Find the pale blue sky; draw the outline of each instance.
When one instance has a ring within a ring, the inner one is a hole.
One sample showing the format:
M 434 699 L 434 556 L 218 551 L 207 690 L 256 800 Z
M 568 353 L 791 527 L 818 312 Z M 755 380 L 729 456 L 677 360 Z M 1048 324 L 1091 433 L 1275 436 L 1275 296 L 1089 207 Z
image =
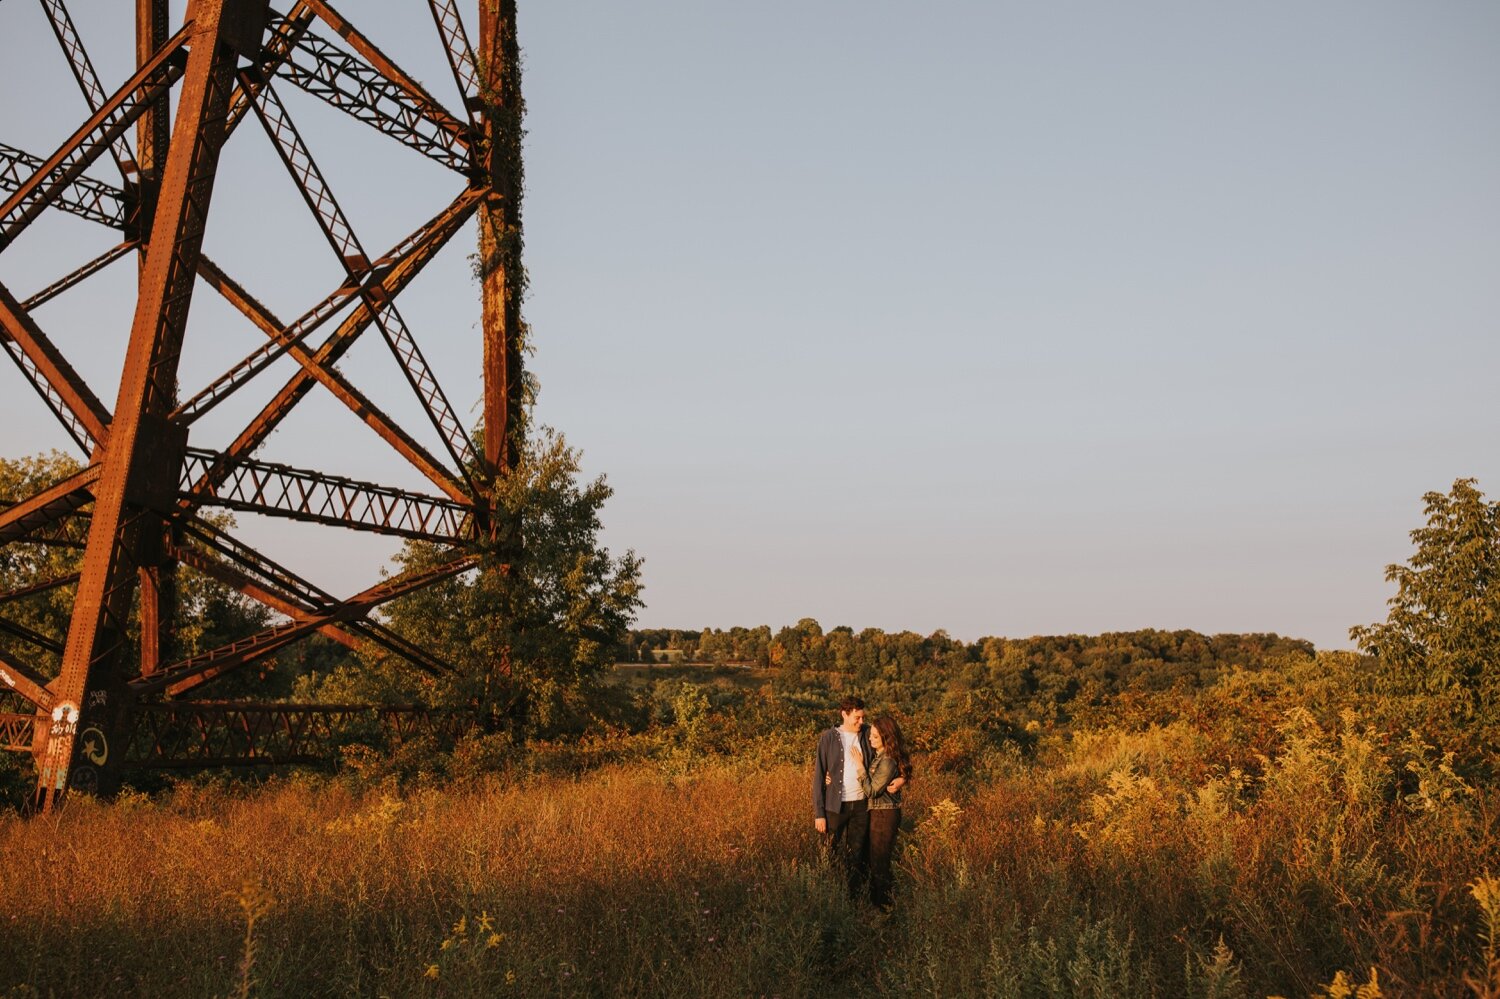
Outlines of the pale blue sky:
M 1350 625 L 1384 617 L 1384 564 L 1406 558 L 1424 492 L 1468 475 L 1500 498 L 1500 409 L 1493 386 L 1500 345 L 1500 8 L 1491 3 L 962 3 L 520 1 L 529 108 L 527 246 L 541 421 L 561 428 L 618 490 L 606 512 L 608 543 L 646 556 L 646 626 L 821 623 L 1015 636 L 1152 627 L 1281 632 L 1340 648 Z M 322 296 L 338 273 L 262 135 L 248 126 L 228 148 L 207 250 L 287 318 Z M 282 93 L 369 250 L 380 250 L 425 219 L 462 185 L 455 177 L 282 85 Z M 0 3 L 0 140 L 45 155 L 81 120 L 82 104 L 34 0 Z M 466 272 L 467 234 L 417 284 L 402 309 L 461 411 L 478 400 L 477 292 Z M 130 266 L 122 263 L 37 316 L 110 403 L 129 318 Z M 267 457 L 420 488 L 422 483 L 337 404 L 317 399 L 267 446 Z M 363 587 L 392 546 L 242 517 L 243 532 L 336 591 Z M 343 0 L 341 10 L 455 107 L 424 2 Z M 0 258 L 0 279 L 23 296 L 110 244 L 109 231 L 67 218 L 38 225 Z M 258 343 L 253 331 L 203 290 L 183 374 L 188 392 Z M 0 367 L 0 455 L 65 443 L 12 367 Z M 108 89 L 127 73 L 125 3 L 71 0 Z M 416 426 L 416 415 L 373 335 L 344 365 L 351 378 Z M 269 381 L 195 428 L 195 444 L 221 445 L 273 386 Z M 40 93 L 66 120 L 35 114 Z

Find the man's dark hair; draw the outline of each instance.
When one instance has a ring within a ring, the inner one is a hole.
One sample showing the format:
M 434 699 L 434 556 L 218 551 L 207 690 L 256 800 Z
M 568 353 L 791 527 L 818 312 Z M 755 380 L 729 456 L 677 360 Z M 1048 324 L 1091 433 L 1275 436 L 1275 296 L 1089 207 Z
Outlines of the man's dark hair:
M 866 707 L 864 701 L 860 697 L 851 695 L 843 698 L 839 705 L 841 713 L 848 713 L 855 710 L 862 710 Z

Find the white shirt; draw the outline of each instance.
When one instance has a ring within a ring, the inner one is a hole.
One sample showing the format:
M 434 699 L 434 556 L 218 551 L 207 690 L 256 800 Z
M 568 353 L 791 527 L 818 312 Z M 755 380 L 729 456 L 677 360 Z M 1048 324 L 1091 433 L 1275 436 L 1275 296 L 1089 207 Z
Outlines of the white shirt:
M 860 765 L 855 758 L 855 751 L 859 746 L 859 733 L 839 728 L 839 734 L 843 744 L 844 756 L 842 801 L 862 800 L 865 796 L 859 780 L 859 771 Z

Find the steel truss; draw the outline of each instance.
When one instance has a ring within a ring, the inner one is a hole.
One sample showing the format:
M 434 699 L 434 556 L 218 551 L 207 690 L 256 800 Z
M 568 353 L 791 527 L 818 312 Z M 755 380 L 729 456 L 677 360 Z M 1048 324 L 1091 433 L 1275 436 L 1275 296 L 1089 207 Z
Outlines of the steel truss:
M 0 748 L 30 752 L 37 763 L 36 807 L 52 808 L 70 789 L 109 794 L 127 772 L 149 769 L 326 761 L 347 734 L 366 731 L 394 743 L 421 736 L 454 738 L 474 722 L 464 713 L 373 706 L 248 703 L 191 699 L 218 678 L 318 633 L 352 648 L 370 642 L 430 675 L 454 668 L 385 627 L 371 612 L 391 600 L 479 567 L 483 548 L 516 532 L 497 520 L 492 485 L 516 463 L 521 399 L 519 226 L 521 105 L 514 0 L 478 0 L 478 57 L 453 0 L 426 0 L 457 89 L 459 113 L 449 110 L 325 0 L 295 0 L 283 14 L 263 0 L 192 0 L 174 32 L 166 0 L 135 0 L 135 73 L 112 89 L 101 79 L 64 0 L 38 0 L 89 112 L 58 148 L 45 155 L 0 143 L 0 254 L 8 253 L 45 211 L 66 212 L 119 232 L 115 246 L 25 297 L 0 283 L 0 345 L 87 460 L 83 469 L 28 496 L 0 497 L 0 544 L 81 548 L 80 568 L 0 596 Z M 342 269 L 337 286 L 287 324 L 201 251 L 226 142 L 248 118 L 258 120 Z M 378 257 L 368 255 L 274 84 L 282 81 L 452 170 L 457 180 L 449 205 Z M 471 440 L 395 300 L 472 216 L 479 219 L 484 393 L 481 449 Z M 433 566 L 387 578 L 348 598 L 338 598 L 199 515 L 213 507 L 433 542 L 446 552 Z M 290 412 L 319 386 L 348 408 L 438 491 L 428 494 L 264 460 L 255 453 Z M 128 345 L 111 407 L 96 394 L 34 316 L 39 306 L 63 296 L 88 294 L 88 278 L 126 256 L 137 259 L 140 274 Z M 195 573 L 271 608 L 280 624 L 187 657 L 174 651 L 176 582 L 181 572 Z M 266 343 L 183 401 L 178 398 L 178 365 L 198 284 L 215 291 L 266 337 Z M 372 326 L 385 341 L 442 448 L 431 451 L 338 369 L 337 362 Z M 232 395 L 264 384 L 263 372 L 286 356 L 296 370 L 228 442 L 196 440 L 197 420 Z M 72 591 L 72 609 L 66 635 L 44 635 L 10 617 L 30 599 Z M 138 658 L 124 636 L 140 633 Z M 117 178 L 93 175 L 111 163 Z

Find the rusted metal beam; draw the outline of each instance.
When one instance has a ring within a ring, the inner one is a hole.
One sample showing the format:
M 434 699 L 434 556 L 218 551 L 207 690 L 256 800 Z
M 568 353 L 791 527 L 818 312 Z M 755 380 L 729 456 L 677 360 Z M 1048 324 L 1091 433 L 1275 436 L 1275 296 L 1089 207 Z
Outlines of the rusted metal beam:
M 439 542 L 454 543 L 473 539 L 474 523 L 468 506 L 445 499 L 280 464 L 226 456 L 220 453 L 191 448 L 186 451 L 180 497 L 194 503 Z M 195 490 L 196 482 L 207 479 L 209 471 L 222 463 L 228 471 L 211 489 Z
M 424 113 L 452 133 L 466 146 L 471 143 L 465 124 L 452 116 L 420 83 L 406 73 L 402 69 L 325 0 L 307 0 L 307 5 L 357 53 L 385 78 L 405 92 L 409 99 L 423 109 Z
M 177 566 L 163 556 L 159 545 L 173 536 L 173 528 L 160 517 L 147 516 L 140 527 L 145 539 L 138 554 L 139 661 L 141 674 L 150 674 L 175 653 L 178 609 Z M 146 237 L 152 229 L 171 143 L 170 94 L 164 92 L 151 101 L 145 114 L 137 122 L 139 180 L 135 186 L 138 206 L 126 233 L 138 241 Z M 167 0 L 136 0 L 136 63 L 143 66 L 167 38 L 169 10 Z M 147 254 L 139 254 L 138 281 L 142 291 L 146 288 Z M 175 390 L 167 398 L 175 398 Z
M 22 538 L 36 530 L 70 515 L 93 499 L 92 488 L 101 475 L 101 466 L 95 464 L 86 467 L 27 498 L 0 509 L 0 545 Z
M 174 412 L 171 418 L 191 423 L 292 348 L 300 345 L 332 315 L 361 293 L 360 282 L 349 279 L 290 326 L 282 327 L 268 309 L 225 274 L 206 257 L 200 257 L 200 276 L 271 338 L 272 342 L 252 352 Z M 369 294 L 377 300 L 393 297 L 468 216 L 477 202 L 478 193 L 467 189 L 456 200 L 374 262 L 365 278 Z M 313 375 L 327 363 L 309 357 L 298 362 Z M 368 319 L 353 333 L 357 336 L 368 324 Z M 429 252 L 422 252 L 430 241 L 435 244 Z M 416 260 L 415 268 L 406 266 Z M 401 283 L 394 283 L 399 274 Z
M 133 240 L 125 240 L 34 294 L 21 303 L 22 308 L 28 313 L 82 282 L 86 279 L 137 248 L 139 244 Z
M 224 674 L 265 657 L 330 623 L 356 623 L 380 605 L 466 571 L 478 563 L 477 555 L 462 555 L 430 569 L 409 572 L 382 582 L 316 616 L 274 627 L 187 659 L 166 669 L 158 676 L 134 680 L 130 686 L 138 694 L 150 694 L 164 691 L 173 696 L 181 696 Z
M 22 364 L 23 370 L 31 369 L 43 378 L 49 391 L 41 393 L 50 406 L 59 401 L 66 410 L 65 426 L 76 438 L 80 430 L 86 437 L 80 443 L 87 450 L 107 441 L 111 417 L 104 405 L 35 323 L 25 307 L 0 282 L 0 336 L 5 337 L 7 350 L 18 348 L 29 364 Z
M 22 662 L 15 656 L 0 649 L 0 689 L 14 693 L 43 710 L 50 711 L 54 701 L 53 694 L 48 688 L 49 679 L 36 670 Z M 27 747 L 30 748 L 29 737 Z
M 30 752 L 33 743 L 36 715 L 7 712 L 2 712 L 0 716 L 0 750 L 18 752 Z
M 270 310 L 205 256 L 200 257 L 200 276 L 272 340 L 249 355 L 171 414 L 173 419 L 190 424 L 289 350 L 307 374 L 322 382 L 359 415 L 371 405 L 331 365 L 369 324 L 372 315 L 367 307 L 357 309 L 315 356 L 295 349 L 353 297 L 366 295 L 378 301 L 395 297 L 460 227 L 477 205 L 479 193 L 468 189 L 433 218 L 407 236 L 371 265 L 362 291 L 360 282 L 347 278 L 342 285 L 290 326 L 283 326 Z
M 188 566 L 219 582 L 296 621 L 306 620 L 316 615 L 318 608 L 311 607 L 252 578 L 249 574 L 203 552 L 187 547 L 175 549 L 172 554 L 180 564 Z M 318 628 L 321 634 L 350 648 L 357 648 L 359 640 L 339 626 L 328 624 Z
M 62 0 L 41 0 L 92 113 L 64 145 L 44 160 L 0 145 L 0 252 L 48 207 L 68 211 L 124 231 L 125 240 L 22 302 L 0 295 L 0 340 L 94 461 L 89 469 L 15 504 L 0 498 L 0 548 L 9 543 L 85 547 L 81 571 L 0 595 L 0 606 L 75 584 L 74 611 L 56 679 L 25 668 L 3 672 L 18 682 L 0 685 L 0 745 L 32 750 L 39 769 L 37 803 L 45 809 L 70 787 L 107 792 L 121 768 L 328 759 L 334 743 L 302 738 L 342 708 L 275 705 L 152 705 L 156 697 L 181 695 L 318 631 L 350 647 L 383 649 L 434 675 L 455 669 L 371 617 L 372 608 L 478 564 L 468 542 L 495 532 L 488 483 L 513 465 L 521 404 L 519 63 L 514 45 L 514 0 L 485 0 L 479 6 L 482 59 L 474 59 L 454 0 L 428 0 L 463 99 L 464 115 L 456 118 L 325 0 L 296 0 L 285 18 L 268 16 L 265 0 L 189 0 L 184 27 L 168 39 L 169 0 L 134 0 L 136 72 L 121 90 L 106 98 Z M 223 140 L 254 107 L 347 272 L 339 287 L 289 327 L 202 255 L 201 240 Z M 383 257 L 369 260 L 268 81 L 277 75 L 468 177 L 468 190 Z M 481 280 L 485 287 L 485 454 L 479 455 L 392 301 L 482 205 L 487 235 L 481 237 Z M 342 601 L 193 515 L 209 505 L 461 545 L 442 566 L 397 577 Z M 441 495 L 423 495 L 250 457 L 316 382 L 322 384 L 438 486 Z M 31 320 L 31 310 L 68 293 L 133 248 L 143 257 L 135 315 L 113 412 L 103 406 Z M 196 272 L 266 334 L 267 343 L 185 405 L 177 405 L 176 372 Z M 171 662 L 175 576 L 181 565 L 256 600 L 290 621 L 203 654 Z M 334 366 L 372 323 L 379 328 L 449 453 L 440 462 Z M 223 452 L 187 448 L 188 425 L 281 356 L 297 361 L 296 373 Z M 348 725 L 377 725 L 393 741 L 417 731 L 454 732 L 473 723 L 473 716 L 379 712 L 349 705 Z M 127 182 L 119 189 L 84 174 L 107 151 L 116 154 Z M 160 742 L 195 733 L 175 750 L 152 744 L 132 756 L 141 722 L 162 721 Z M 56 649 L 57 643 L 17 622 L 0 620 L 0 632 Z M 336 329 L 315 347 L 310 337 L 343 312 Z M 138 670 L 124 635 L 140 633 Z M 310 33 L 319 18 L 343 40 Z M 42 713 L 22 713 L 23 689 Z
M 303 365 L 224 452 L 231 456 L 252 454 L 318 381 L 332 390 L 339 386 L 331 376 L 326 381 L 316 370 L 329 371 L 373 320 L 373 311 L 362 302 L 310 357 L 317 367 Z M 380 278 L 374 294 L 392 297 L 402 291 L 471 216 L 480 195 L 472 190 L 467 191 L 432 222 L 424 235 L 384 268 L 380 260 L 371 268 L 371 276 Z M 468 492 L 430 456 L 406 433 L 392 424 L 388 432 L 367 416 L 373 411 L 361 400 L 355 412 L 430 479 L 455 499 L 468 500 Z M 266 332 L 279 327 L 256 302 L 254 306 L 241 309 Z M 254 303 L 241 289 L 220 290 L 229 297 Z M 335 395 L 354 409 L 355 400 L 335 391 Z M 255 318 L 257 314 L 266 317 L 264 322 Z
M 51 548 L 60 548 L 81 550 L 86 547 L 90 519 L 86 513 L 74 512 L 33 528 L 23 536 L 14 539 L 7 543 L 16 544 L 33 544 Z
M 413 95 L 366 62 L 308 31 L 301 34 L 277 74 L 306 92 L 449 168 L 464 173 L 470 169 L 467 128 L 434 104 Z
M 63 650 L 63 645 L 58 641 L 17 622 L 0 617 L 0 634 L 5 634 L 31 645 L 59 656 Z
M 42 5 L 77 82 L 91 111 L 98 111 L 105 102 L 105 96 L 92 63 L 79 37 L 62 0 L 42 0 Z M 121 133 L 109 146 L 123 179 L 128 183 L 137 183 L 139 172 L 125 133 Z
M 300 346 L 330 318 L 358 294 L 358 284 L 347 280 L 293 323 L 283 327 L 271 311 L 205 256 L 200 259 L 200 277 L 270 338 L 270 342 L 254 350 L 173 412 L 172 418 L 188 425 L 192 424 L 289 351 Z M 338 372 L 331 370 L 322 373 L 331 380 L 343 380 Z
M 95 447 L 95 440 L 70 409 L 62 397 L 23 349 L 0 328 L 0 345 L 16 364 L 25 378 L 70 437 L 84 454 L 91 454 Z
M 79 578 L 77 572 L 66 574 L 55 578 L 34 583 L 0 594 L 0 604 L 11 602 L 29 597 L 38 593 L 46 592 L 76 582 Z
M 124 766 L 131 770 L 184 769 L 248 765 L 318 764 L 331 760 L 336 748 L 336 736 L 366 712 L 358 707 L 182 702 L 141 705 L 133 714 L 133 726 L 126 737 Z
M 525 282 L 520 256 L 523 239 L 521 205 L 524 186 L 522 148 L 523 101 L 515 0 L 489 0 L 479 5 L 483 114 L 483 169 L 490 191 L 479 210 L 479 264 L 482 298 L 484 397 L 483 413 L 485 464 L 489 475 L 505 475 L 517 462 L 525 391 L 522 363 L 524 325 L 520 314 Z
M 135 589 L 139 546 L 152 543 L 153 511 L 171 507 L 177 479 L 172 453 L 172 431 L 163 418 L 172 407 L 177 368 L 214 181 L 237 60 L 243 53 L 258 54 L 266 7 L 256 0 L 193 0 L 189 23 L 176 37 L 190 42 L 171 149 L 165 167 L 108 447 L 104 449 L 91 526 L 60 675 L 53 689 L 65 718 L 51 726 L 40 760 L 36 806 L 50 809 L 73 780 L 108 791 L 113 773 L 78 755 L 79 729 L 118 730 L 125 636 L 116 624 L 126 618 Z M 137 118 L 154 93 L 140 99 Z M 88 698 L 96 690 L 104 695 L 102 704 Z
M 154 210 L 155 197 L 169 148 L 171 127 L 169 94 L 163 93 L 154 100 L 137 123 L 136 162 L 143 202 Z M 136 0 L 136 66 L 144 66 L 165 43 L 169 32 L 169 6 L 167 0 Z M 153 211 L 148 211 L 139 228 L 148 229 Z
M 402 574 L 384 581 L 354 596 L 319 616 L 270 628 L 215 649 L 204 652 L 167 667 L 154 676 L 137 678 L 129 684 L 136 696 L 166 692 L 174 696 L 180 696 L 225 673 L 265 657 L 329 623 L 337 624 L 360 619 L 382 604 L 468 570 L 478 563 L 478 555 L 464 554 L 431 568 Z
M 284 566 L 238 541 L 209 522 L 196 518 L 186 523 L 186 532 L 196 540 L 232 563 L 217 562 L 226 571 L 249 581 L 255 592 L 221 575 L 221 581 L 295 619 L 300 611 L 308 616 L 324 614 L 339 603 L 335 597 Z M 457 673 L 453 666 L 403 638 L 376 620 L 367 619 L 347 622 L 341 629 L 328 624 L 319 630 L 349 648 L 355 646 L 353 635 L 372 642 L 406 659 L 418 668 L 433 675 Z M 262 597 L 260 593 L 269 593 L 277 603 Z
M 232 134 L 249 110 L 254 94 L 262 82 L 272 78 L 289 55 L 300 34 L 308 28 L 315 15 L 310 3 L 299 0 L 285 17 L 272 17 L 259 60 L 254 62 L 254 69 L 250 76 L 250 87 L 238 82 L 232 95 L 226 123 L 226 134 Z
M 51 204 L 56 208 L 115 229 L 124 229 L 132 211 L 130 198 L 125 191 L 81 174 L 54 192 Z M 46 163 L 45 159 L 0 142 L 0 190 L 16 192 L 28 178 L 34 177 Z
M 274 89 L 268 83 L 255 95 L 254 108 L 292 178 L 351 280 L 356 281 L 370 269 L 370 262 L 352 228 Z M 391 299 L 378 300 L 362 285 L 360 293 L 428 417 L 456 463 L 460 474 L 468 480 L 474 460 L 471 440 Z
M 164 562 L 156 565 L 143 565 L 138 568 L 137 575 L 140 630 L 140 671 L 142 675 L 149 675 L 157 671 L 174 650 L 176 633 L 177 569 L 175 562 Z
M 452 742 L 476 725 L 475 713 L 459 709 L 434 709 L 425 707 L 231 702 L 193 700 L 144 705 L 138 710 L 125 747 L 124 767 L 131 771 L 296 764 L 317 765 L 336 762 L 339 744 L 356 736 L 376 737 L 392 748 L 417 736 L 433 736 Z
M 310 376 L 323 385 L 418 470 L 455 499 L 467 502 L 470 493 L 441 462 L 326 361 L 308 353 L 297 343 L 282 340 L 282 325 L 266 308 L 209 261 L 200 257 L 200 272 L 225 299 L 235 305 L 262 331 L 279 343 L 284 343 L 288 351 Z M 275 425 L 265 414 L 278 401 L 279 395 L 224 453 L 232 459 L 252 452 Z M 196 493 L 207 483 L 216 483 L 228 468 L 216 468 L 212 474 L 193 488 Z M 276 423 L 291 409 L 289 403 L 285 410 L 277 411 Z
M 472 48 L 458 10 L 454 0 L 429 0 L 429 5 L 444 46 L 444 50 L 472 125 L 478 130 L 481 124 L 483 105 L 480 95 L 479 80 Z M 482 11 L 486 3 L 481 2 Z
M 8 245 L 49 205 L 68 189 L 96 159 L 146 111 L 159 95 L 165 92 L 183 75 L 185 62 L 180 49 L 191 31 L 190 25 L 178 32 L 147 65 L 143 67 L 99 109 L 0 206 L 0 250 Z
M 369 273 L 369 293 L 377 300 L 392 298 L 399 294 L 447 243 L 474 212 L 482 193 L 472 188 L 465 191 L 440 213 L 371 265 Z M 363 302 L 320 347 L 313 358 L 319 365 L 328 366 L 336 362 L 373 320 L 373 311 Z M 311 372 L 305 371 L 292 379 L 284 393 L 296 393 L 290 402 L 268 406 L 261 417 L 269 417 L 274 407 L 283 414 L 310 386 Z

